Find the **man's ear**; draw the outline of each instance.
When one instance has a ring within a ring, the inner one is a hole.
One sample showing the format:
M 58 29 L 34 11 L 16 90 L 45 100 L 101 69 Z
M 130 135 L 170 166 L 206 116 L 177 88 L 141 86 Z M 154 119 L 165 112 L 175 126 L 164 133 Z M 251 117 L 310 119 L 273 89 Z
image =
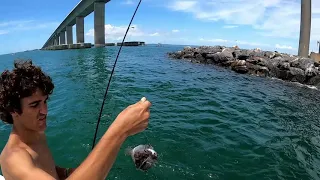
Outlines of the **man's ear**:
M 13 118 L 14 118 L 18 117 L 21 113 L 18 112 L 18 110 L 14 110 L 14 111 L 10 113 Z
M 15 112 L 12 112 L 10 113 L 12 117 L 18 117 L 19 114 L 18 113 L 14 111 Z

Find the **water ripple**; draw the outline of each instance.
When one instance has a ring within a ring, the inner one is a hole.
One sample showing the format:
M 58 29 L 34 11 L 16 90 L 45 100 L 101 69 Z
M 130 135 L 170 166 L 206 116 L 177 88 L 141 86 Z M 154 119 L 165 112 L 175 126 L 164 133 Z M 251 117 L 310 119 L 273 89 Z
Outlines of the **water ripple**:
M 166 52 L 180 50 L 182 46 L 167 46 L 159 47 L 148 46 L 144 47 L 124 47 L 119 59 L 110 87 L 98 133 L 98 139 L 102 136 L 121 110 L 145 96 L 152 102 L 150 122 L 149 128 L 144 132 L 131 137 L 125 142 L 111 171 L 108 179 L 126 179 L 130 177 L 137 179 L 320 179 L 320 110 L 320 95 L 318 90 L 295 84 L 269 78 L 264 78 L 239 74 L 223 68 L 169 59 L 165 56 Z M 108 47 L 66 51 L 44 51 L 23 53 L 16 56 L 31 58 L 52 76 L 56 87 L 49 103 L 49 127 L 47 131 L 50 146 L 57 164 L 71 167 L 79 165 L 90 151 L 95 125 L 118 47 Z M 145 173 L 136 170 L 130 158 L 124 156 L 124 148 L 143 143 L 151 143 L 159 154 L 159 162 L 156 167 Z M 12 67 L 13 56 L 1 56 L 0 66 L 5 68 Z M 6 139 L 11 126 L 3 125 L 0 134 L 1 138 Z M 2 141 L 2 147 L 6 141 Z

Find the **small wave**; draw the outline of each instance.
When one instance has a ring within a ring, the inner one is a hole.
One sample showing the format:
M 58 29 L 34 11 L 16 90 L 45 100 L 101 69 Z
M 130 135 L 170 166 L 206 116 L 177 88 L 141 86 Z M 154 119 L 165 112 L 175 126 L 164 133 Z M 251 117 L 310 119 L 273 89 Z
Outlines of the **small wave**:
M 292 84 L 296 85 L 300 87 L 305 87 L 310 89 L 319 90 L 319 88 L 315 86 L 311 85 L 304 84 L 297 82 L 286 81 L 278 78 L 272 77 L 269 79 L 276 80 L 283 82 Z
M 316 86 L 311 85 L 303 84 L 296 82 L 291 82 L 294 84 L 299 86 L 300 87 L 306 87 L 310 89 L 319 90 Z
M 169 171 L 181 173 L 188 176 L 192 176 L 196 175 L 196 173 L 191 171 L 189 168 L 184 169 L 184 168 L 177 166 L 179 165 L 170 164 L 165 162 L 162 162 L 156 166 L 160 167 L 158 168 L 168 169 L 164 171 L 167 172 Z

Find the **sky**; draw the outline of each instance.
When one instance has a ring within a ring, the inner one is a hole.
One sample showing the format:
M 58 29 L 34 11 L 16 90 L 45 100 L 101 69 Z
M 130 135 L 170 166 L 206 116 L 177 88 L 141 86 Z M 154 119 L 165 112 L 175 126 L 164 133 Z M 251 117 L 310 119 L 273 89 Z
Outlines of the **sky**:
M 301 0 L 187 0 L 143 0 L 132 23 L 133 28 L 129 30 L 126 41 L 144 41 L 148 44 L 160 43 L 165 44 L 190 45 L 206 45 L 210 46 L 217 45 L 232 46 L 237 45 L 241 48 L 249 49 L 258 48 L 265 50 L 284 52 L 297 55 L 299 45 Z M 77 4 L 81 0 L 59 0 L 51 1 L 35 0 L 29 1 L 23 0 L 1 1 L 0 12 L 0 54 L 5 54 L 41 48 L 53 32 Z M 139 0 L 112 0 L 106 4 L 105 32 L 106 36 L 106 42 L 121 42 Z M 317 42 L 320 38 L 320 0 L 312 0 L 312 18 L 310 48 L 310 52 L 318 52 Z M 94 43 L 93 29 L 94 17 L 92 13 L 85 18 L 85 42 Z M 75 26 L 73 26 L 73 35 L 75 43 Z

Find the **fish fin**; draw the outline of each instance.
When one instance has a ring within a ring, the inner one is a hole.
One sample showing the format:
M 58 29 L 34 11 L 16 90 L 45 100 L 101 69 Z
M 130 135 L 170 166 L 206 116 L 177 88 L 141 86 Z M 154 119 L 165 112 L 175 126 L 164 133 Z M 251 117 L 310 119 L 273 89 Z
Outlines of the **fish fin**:
M 125 155 L 131 156 L 132 154 L 132 148 L 129 147 L 125 149 Z

